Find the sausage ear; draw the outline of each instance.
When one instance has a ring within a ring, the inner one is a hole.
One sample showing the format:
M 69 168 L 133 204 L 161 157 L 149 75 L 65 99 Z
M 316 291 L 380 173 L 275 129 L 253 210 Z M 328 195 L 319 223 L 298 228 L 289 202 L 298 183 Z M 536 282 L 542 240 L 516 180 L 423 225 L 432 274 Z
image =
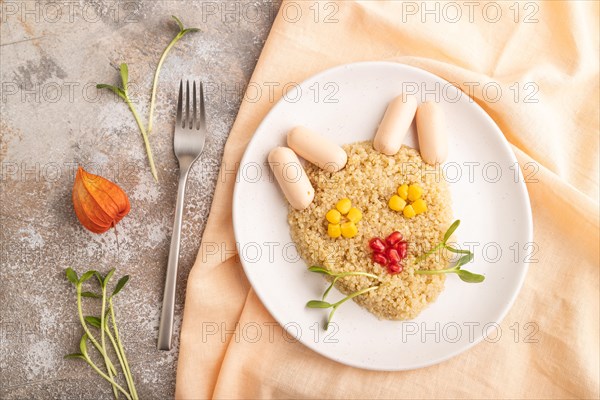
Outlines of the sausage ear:
M 377 130 L 373 143 L 375 150 L 386 155 L 395 155 L 400 149 L 417 111 L 417 101 L 414 96 L 402 94 L 392 100 L 388 105 L 382 120 Z
M 286 147 L 276 147 L 270 151 L 268 158 L 268 162 L 273 173 L 284 195 L 292 207 L 298 210 L 302 210 L 308 207 L 312 203 L 315 193 L 314 189 L 300 161 L 294 151 Z
M 420 151 L 421 156 L 426 163 L 433 165 L 444 162 L 447 157 L 448 150 L 447 135 L 444 128 L 445 122 L 445 116 L 442 108 L 438 103 L 432 102 L 427 102 L 420 105 L 417 110 L 416 121 Z
M 318 167 L 328 172 L 336 172 L 344 168 L 347 162 L 347 155 L 344 149 L 328 138 L 324 137 L 309 129 L 302 126 L 297 126 L 290 131 L 287 136 L 287 144 L 297 154 Z

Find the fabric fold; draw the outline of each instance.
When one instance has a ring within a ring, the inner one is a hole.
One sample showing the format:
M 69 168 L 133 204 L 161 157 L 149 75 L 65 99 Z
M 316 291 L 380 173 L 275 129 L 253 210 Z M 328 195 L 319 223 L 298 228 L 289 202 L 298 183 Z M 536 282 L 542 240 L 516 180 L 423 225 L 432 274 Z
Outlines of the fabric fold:
M 198 257 L 188 280 L 176 385 L 176 399 L 230 398 L 599 398 L 600 275 L 598 192 L 599 188 L 599 49 L 598 2 L 475 2 L 472 22 L 462 4 L 463 17 L 454 23 L 442 10 L 446 3 L 438 2 L 439 20 L 432 14 L 423 14 L 422 2 L 398 2 L 346 1 L 314 2 L 283 1 L 251 80 L 254 87 L 270 82 L 280 84 L 272 97 L 264 93 L 255 101 L 243 101 L 227 143 L 211 211 Z M 428 368 L 402 372 L 373 372 L 345 366 L 320 356 L 289 337 L 272 318 L 249 285 L 235 252 L 231 212 L 236 166 L 258 125 L 282 94 L 281 87 L 290 82 L 300 82 L 318 72 L 337 65 L 366 60 L 393 60 L 421 68 L 456 84 L 492 117 L 513 147 L 525 176 L 533 210 L 534 240 L 529 273 L 519 296 L 501 325 L 502 338 L 495 343 L 485 341 L 450 360 Z M 491 82 L 501 89 L 502 96 L 494 100 L 483 86 Z M 495 22 L 481 10 L 500 7 L 501 17 Z

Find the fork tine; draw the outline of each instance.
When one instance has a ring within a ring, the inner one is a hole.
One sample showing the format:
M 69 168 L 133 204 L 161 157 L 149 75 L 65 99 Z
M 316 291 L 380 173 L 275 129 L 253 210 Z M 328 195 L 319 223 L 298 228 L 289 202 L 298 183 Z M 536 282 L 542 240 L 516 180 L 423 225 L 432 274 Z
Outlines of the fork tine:
M 186 114 L 184 124 L 184 128 L 187 128 L 190 123 L 190 88 L 189 81 L 190 80 L 186 81 Z
M 196 85 L 196 81 L 193 81 L 193 112 L 192 119 L 190 125 L 190 129 L 191 129 L 195 128 L 197 120 L 197 100 Z
M 205 106 L 203 87 L 203 83 L 201 81 L 200 83 L 200 110 L 197 127 L 196 128 L 197 130 L 201 129 L 205 129 L 206 125 Z
M 182 111 L 183 103 L 182 105 L 183 97 L 183 82 L 184 81 L 180 80 L 179 95 L 178 97 L 177 110 L 176 122 L 177 126 L 181 126 L 182 122 Z

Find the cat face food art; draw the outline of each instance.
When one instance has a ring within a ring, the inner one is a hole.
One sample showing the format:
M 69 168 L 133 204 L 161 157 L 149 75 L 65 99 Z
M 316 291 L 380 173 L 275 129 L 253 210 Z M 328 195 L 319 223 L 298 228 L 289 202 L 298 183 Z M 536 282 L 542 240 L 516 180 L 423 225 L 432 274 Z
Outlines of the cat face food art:
M 274 156 L 282 151 L 280 146 L 271 151 L 269 162 L 290 205 L 288 215 L 291 236 L 301 257 L 310 267 L 310 271 L 322 274 L 331 283 L 320 300 L 309 301 L 306 307 L 331 309 L 328 322 L 341 304 L 351 299 L 381 319 L 398 320 L 413 319 L 444 290 L 445 273 L 468 273 L 459 269 L 473 257 L 463 251 L 459 263 L 449 269 L 449 258 L 440 256 L 439 250 L 443 248 L 459 222 L 452 224 L 451 200 L 447 182 L 436 165 L 444 161 L 447 154 L 447 136 L 443 128 L 443 114 L 440 105 L 428 103 L 417 106 L 414 98 L 401 95 L 390 102 L 373 141 L 359 142 L 340 146 L 304 127 L 295 127 L 288 135 L 289 152 L 287 156 L 301 171 L 302 180 L 287 180 L 281 175 L 282 165 L 275 165 L 270 161 L 286 162 Z M 418 121 L 420 151 L 401 144 L 416 113 Z M 327 297 L 334 286 L 348 297 L 329 303 Z M 309 161 L 302 165 L 294 153 Z

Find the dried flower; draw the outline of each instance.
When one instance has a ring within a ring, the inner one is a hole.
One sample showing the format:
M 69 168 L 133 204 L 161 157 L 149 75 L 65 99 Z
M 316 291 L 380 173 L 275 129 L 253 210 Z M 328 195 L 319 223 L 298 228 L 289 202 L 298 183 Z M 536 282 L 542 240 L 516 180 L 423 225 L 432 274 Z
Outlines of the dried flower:
M 76 215 L 83 226 L 94 233 L 103 233 L 115 226 L 124 217 L 130 212 L 130 202 L 125 192 L 116 184 L 102 177 L 88 173 L 83 168 L 79 167 L 74 183 L 72 195 L 73 203 Z

